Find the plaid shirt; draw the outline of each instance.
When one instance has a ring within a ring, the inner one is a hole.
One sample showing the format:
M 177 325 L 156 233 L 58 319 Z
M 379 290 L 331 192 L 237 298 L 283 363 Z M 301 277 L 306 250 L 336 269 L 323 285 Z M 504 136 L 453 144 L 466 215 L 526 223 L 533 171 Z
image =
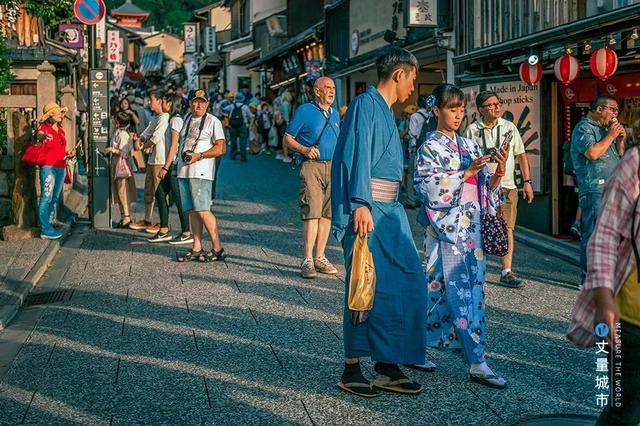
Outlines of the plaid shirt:
M 593 234 L 590 239 L 587 250 L 588 267 L 586 280 L 579 294 L 572 312 L 572 317 L 566 337 L 577 346 L 587 347 L 595 345 L 594 326 L 594 319 L 596 308 L 592 290 L 599 287 L 609 288 L 616 295 L 624 281 L 636 266 L 631 243 L 631 233 L 632 214 L 636 213 L 636 223 L 640 224 L 640 211 L 632 211 L 640 194 L 639 175 L 640 149 L 630 149 L 615 170 L 604 192 L 600 211 Z M 640 246 L 640 234 L 636 234 L 636 240 Z

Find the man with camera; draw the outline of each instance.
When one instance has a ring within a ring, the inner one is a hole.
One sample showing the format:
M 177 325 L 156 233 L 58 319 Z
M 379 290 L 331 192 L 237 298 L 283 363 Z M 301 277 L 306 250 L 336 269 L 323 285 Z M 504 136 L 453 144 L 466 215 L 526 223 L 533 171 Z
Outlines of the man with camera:
M 524 145 L 517 127 L 511 122 L 503 118 L 502 103 L 496 92 L 486 90 L 479 93 L 476 98 L 476 104 L 481 117 L 467 127 L 464 137 L 475 140 L 485 153 L 492 149 L 500 149 L 506 138 L 510 138 L 510 145 L 509 156 L 506 163 L 506 172 L 501 182 L 505 198 L 505 204 L 501 207 L 508 230 L 508 239 L 509 249 L 507 254 L 502 259 L 502 269 L 500 281 L 505 287 L 516 288 L 522 286 L 523 282 L 511 271 L 514 248 L 514 231 L 517 215 L 518 191 L 515 181 L 515 162 L 519 164 L 524 182 L 523 189 L 523 196 L 529 204 L 533 201 L 534 196 L 528 160 Z M 489 167 L 493 167 L 490 162 Z M 494 168 L 497 163 L 493 163 Z
M 587 244 L 594 229 L 600 208 L 602 193 L 609 179 L 625 151 L 626 132 L 624 128 L 617 120 L 619 106 L 616 99 L 608 95 L 600 95 L 591 102 L 589 113 L 577 124 L 572 133 L 570 150 L 571 158 L 578 184 L 579 205 L 582 211 L 581 220 L 581 257 L 582 281 L 584 282 L 587 270 Z
M 181 200 L 184 212 L 188 211 L 194 240 L 192 249 L 184 255 L 177 258 L 179 262 L 198 260 L 202 262 L 217 261 L 224 259 L 225 255 L 220 240 L 217 227 L 217 221 L 210 209 L 212 200 L 212 184 L 215 174 L 215 158 L 225 155 L 226 149 L 226 143 L 222 124 L 219 119 L 207 112 L 209 103 L 206 91 L 199 89 L 191 93 L 189 98 L 192 114 L 185 122 L 181 134 L 178 164 L 178 178 Z M 202 245 L 203 225 L 209 233 L 212 241 L 212 249 L 207 252 L 203 252 Z

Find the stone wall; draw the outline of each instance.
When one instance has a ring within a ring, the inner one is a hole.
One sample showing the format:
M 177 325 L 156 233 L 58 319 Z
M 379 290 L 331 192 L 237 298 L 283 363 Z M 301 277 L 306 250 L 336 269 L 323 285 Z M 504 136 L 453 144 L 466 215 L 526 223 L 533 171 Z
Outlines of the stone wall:
M 12 203 L 11 199 L 11 190 L 13 186 L 14 176 L 14 168 L 13 157 L 8 155 L 0 156 L 0 227 L 11 223 L 11 218 Z

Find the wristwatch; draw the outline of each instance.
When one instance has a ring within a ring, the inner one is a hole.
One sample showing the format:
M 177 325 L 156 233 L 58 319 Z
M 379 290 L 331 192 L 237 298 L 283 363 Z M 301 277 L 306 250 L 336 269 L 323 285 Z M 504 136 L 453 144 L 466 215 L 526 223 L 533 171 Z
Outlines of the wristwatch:
M 198 161 L 202 160 L 204 157 L 203 158 L 203 153 L 199 153 L 199 156 Z
M 532 184 L 532 180 L 531 179 L 527 179 L 523 181 L 523 183 L 527 183 Z

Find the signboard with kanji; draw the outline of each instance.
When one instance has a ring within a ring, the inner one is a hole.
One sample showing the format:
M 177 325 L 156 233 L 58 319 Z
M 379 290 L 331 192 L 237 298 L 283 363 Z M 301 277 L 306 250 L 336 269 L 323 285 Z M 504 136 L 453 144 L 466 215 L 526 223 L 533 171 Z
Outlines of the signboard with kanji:
M 110 202 L 110 173 L 109 158 L 104 152 L 109 144 L 109 127 L 110 123 L 109 110 L 109 71 L 105 69 L 90 69 L 89 76 L 89 115 L 90 187 L 90 215 L 94 228 L 107 228 L 111 227 Z
M 185 23 L 184 26 L 184 53 L 197 53 L 197 24 L 193 23 Z
M 405 21 L 407 27 L 437 27 L 438 23 L 438 0 L 405 0 Z
M 122 48 L 121 43 L 122 39 L 120 38 L 119 31 L 115 30 L 107 30 L 107 61 L 110 63 L 122 63 Z

